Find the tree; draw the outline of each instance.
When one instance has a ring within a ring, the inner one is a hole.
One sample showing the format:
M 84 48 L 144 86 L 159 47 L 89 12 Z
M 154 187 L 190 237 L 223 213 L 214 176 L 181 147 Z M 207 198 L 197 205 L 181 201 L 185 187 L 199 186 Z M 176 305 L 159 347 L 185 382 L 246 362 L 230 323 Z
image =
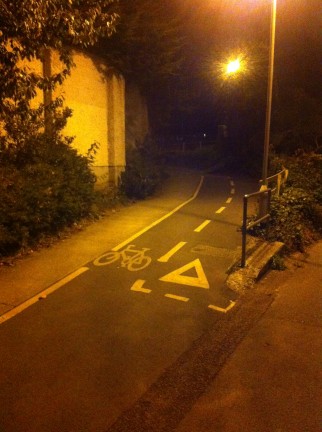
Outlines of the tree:
M 43 118 L 44 104 L 32 109 L 30 104 L 38 88 L 48 92 L 52 90 L 57 84 L 61 84 L 70 71 L 73 64 L 71 54 L 71 48 L 86 48 L 96 43 L 100 38 L 109 36 L 114 32 L 117 16 L 116 0 L 0 0 L 0 120 L 5 133 L 2 137 L 2 142 L 9 144 L 22 145 L 26 136 L 37 132 L 43 124 Z M 61 71 L 51 76 L 43 76 L 28 69 L 25 61 L 36 59 L 44 61 L 49 48 L 53 48 L 58 52 L 63 66 Z M 58 100 L 48 104 L 47 109 L 56 110 L 62 106 L 62 101 Z M 69 113 L 65 111 L 61 118 L 67 117 Z
M 103 39 L 96 50 L 107 59 L 107 63 L 123 74 L 128 79 L 136 82 L 145 94 L 152 90 L 155 85 L 159 86 L 171 76 L 178 75 L 182 58 L 182 50 L 183 41 L 180 33 L 181 23 L 177 17 L 171 0 L 164 0 L 160 2 L 148 0 L 119 0 L 119 18 L 115 32 L 112 37 Z

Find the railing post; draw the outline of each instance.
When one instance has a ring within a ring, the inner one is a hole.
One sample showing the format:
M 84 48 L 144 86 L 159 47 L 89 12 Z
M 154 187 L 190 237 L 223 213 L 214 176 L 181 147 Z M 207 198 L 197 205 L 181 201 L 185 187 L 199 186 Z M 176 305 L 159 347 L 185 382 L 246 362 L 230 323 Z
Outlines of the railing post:
M 248 197 L 246 194 L 243 199 L 243 216 L 242 235 L 242 252 L 241 263 L 241 267 L 244 268 L 246 263 L 246 245 L 247 225 L 247 211 Z

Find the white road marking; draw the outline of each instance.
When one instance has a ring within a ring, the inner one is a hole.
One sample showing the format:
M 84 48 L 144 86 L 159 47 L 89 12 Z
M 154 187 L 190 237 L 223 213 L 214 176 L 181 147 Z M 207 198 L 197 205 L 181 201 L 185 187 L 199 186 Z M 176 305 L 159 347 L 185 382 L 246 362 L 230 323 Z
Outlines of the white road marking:
M 230 204 L 231 203 L 233 198 L 231 197 L 229 197 L 226 202 L 228 204 Z
M 145 280 L 142 280 L 140 279 L 136 281 L 131 288 L 132 291 L 140 292 L 145 293 L 151 293 L 151 290 L 146 288 L 143 288 L 143 286 L 145 282 Z
M 171 294 L 165 294 L 165 297 L 173 299 L 184 302 L 188 302 L 189 300 L 189 298 L 184 297 Z
M 211 221 L 212 220 L 205 220 L 202 224 L 195 229 L 194 232 L 198 232 L 198 233 L 202 231 Z
M 149 230 L 163 221 L 168 218 L 195 199 L 198 195 L 204 180 L 204 176 L 202 176 L 195 192 L 193 196 L 189 199 L 183 203 L 179 205 L 174 209 L 148 226 L 132 236 L 128 239 L 113 248 L 112 251 L 118 251 Z
M 209 305 L 208 308 L 214 310 L 224 313 L 226 313 L 230 310 L 235 306 L 236 302 L 234 302 L 230 300 L 230 304 L 227 308 L 223 308 L 213 305 Z
M 235 186 L 235 184 L 233 180 L 230 180 L 230 186 L 233 187 Z
M 47 296 L 63 286 L 83 273 L 90 269 L 86 267 L 82 267 L 77 270 L 49 287 L 11 310 L 0 316 L 0 323 L 4 322 L 18 314 L 41 299 L 45 299 Z
M 232 188 L 230 192 L 232 196 L 233 195 L 235 194 L 235 188 Z
M 216 212 L 216 214 L 219 214 L 223 212 L 226 208 L 227 207 L 223 207 L 219 208 Z
M 201 288 L 209 289 L 209 283 L 205 274 L 203 268 L 199 259 L 197 259 L 171 272 L 164 276 L 159 279 L 161 281 L 174 283 L 178 284 L 191 286 Z M 192 276 L 188 276 L 183 274 L 184 273 L 191 269 L 195 269 L 197 277 Z
M 159 262 L 168 262 L 169 259 L 178 251 L 188 242 L 180 242 L 168 252 L 157 260 Z

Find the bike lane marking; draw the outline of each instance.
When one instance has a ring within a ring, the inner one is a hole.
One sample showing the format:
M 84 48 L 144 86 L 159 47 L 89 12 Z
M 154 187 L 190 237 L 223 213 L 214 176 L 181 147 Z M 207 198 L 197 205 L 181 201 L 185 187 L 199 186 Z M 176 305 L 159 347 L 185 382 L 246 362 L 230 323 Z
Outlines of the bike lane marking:
M 148 231 L 152 228 L 159 224 L 163 221 L 171 216 L 185 206 L 194 200 L 198 195 L 202 186 L 204 180 L 204 176 L 201 176 L 201 178 L 196 190 L 192 197 L 187 200 L 179 205 L 177 207 L 148 226 L 144 228 L 129 238 L 113 248 L 112 247 L 112 251 L 118 251 L 140 236 Z
M 212 221 L 210 220 L 205 220 L 202 224 L 197 227 L 197 228 L 193 231 L 198 233 L 200 232 Z
M 157 260 L 159 262 L 164 262 L 162 263 L 168 262 L 169 259 L 184 246 L 188 243 L 186 242 L 180 242 L 170 250 L 164 255 Z
M 214 310 L 218 311 L 219 312 L 226 313 L 230 310 L 235 306 L 236 302 L 235 302 L 231 300 L 230 299 L 230 303 L 228 307 L 227 308 L 223 308 L 213 305 L 209 305 L 208 308 Z
M 143 288 L 143 286 L 146 281 L 145 280 L 139 279 L 132 285 L 131 290 L 133 291 L 140 292 L 148 294 L 151 293 L 152 290 L 151 289 Z
M 46 298 L 47 296 L 63 286 L 85 272 L 90 269 L 87 267 L 82 267 L 77 270 L 62 279 L 36 295 L 12 309 L 4 314 L 0 316 L 0 324 L 8 320 L 21 312 L 40 300 Z
M 216 214 L 219 214 L 223 212 L 226 208 L 227 207 L 220 207 L 216 212 Z
M 209 289 L 209 283 L 206 276 L 201 263 L 199 259 L 193 261 L 167 274 L 158 280 L 165 282 L 169 282 L 178 284 L 191 286 L 200 288 Z M 183 274 L 190 270 L 195 268 L 196 276 L 189 276 Z
M 186 297 L 179 296 L 171 294 L 165 294 L 165 297 L 180 301 L 184 302 L 188 302 L 190 299 Z

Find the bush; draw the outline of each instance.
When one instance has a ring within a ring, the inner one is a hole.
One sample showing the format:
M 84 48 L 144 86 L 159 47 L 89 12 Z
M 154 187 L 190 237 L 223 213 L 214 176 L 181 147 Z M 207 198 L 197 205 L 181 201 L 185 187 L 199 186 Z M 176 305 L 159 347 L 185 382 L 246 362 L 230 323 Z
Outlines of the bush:
M 315 210 L 315 206 L 316 202 L 311 194 L 300 188 L 289 187 L 279 196 L 273 197 L 271 204 L 270 217 L 267 229 L 263 229 L 257 226 L 253 228 L 252 233 L 262 237 L 269 241 L 280 241 L 284 243 L 287 252 L 298 251 L 304 252 L 306 246 L 312 243 L 318 236 L 319 227 L 316 223 Z
M 161 182 L 164 175 L 162 168 L 159 164 L 156 156 L 153 150 L 143 146 L 141 149 L 132 149 L 127 152 L 127 163 L 125 171 L 121 174 L 120 183 L 120 191 L 130 198 L 139 199 L 143 199 L 153 194 Z
M 60 229 L 71 224 L 89 214 L 94 198 L 94 186 L 95 178 L 90 168 L 88 159 L 80 155 L 62 139 L 57 138 L 48 138 L 44 134 L 30 139 L 22 148 L 16 148 L 14 152 L 10 152 L 3 146 L 1 147 L 0 160 L 0 197 L 0 255 L 4 256 L 16 252 L 21 248 L 35 244 L 44 235 L 56 234 Z

